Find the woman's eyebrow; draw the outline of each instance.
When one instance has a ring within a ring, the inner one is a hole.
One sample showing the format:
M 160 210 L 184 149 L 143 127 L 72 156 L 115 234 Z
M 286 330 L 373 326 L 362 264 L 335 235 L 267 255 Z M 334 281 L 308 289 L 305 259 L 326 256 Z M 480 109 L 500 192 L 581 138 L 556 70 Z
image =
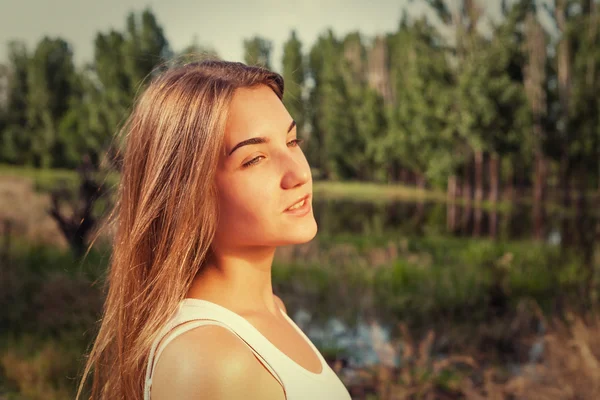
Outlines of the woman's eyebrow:
M 293 119 L 289 127 L 288 128 L 287 133 L 289 133 L 296 125 L 295 119 L 294 121 Z
M 267 143 L 271 140 L 267 137 L 253 137 L 255 138 L 250 138 L 242 141 L 235 145 L 228 155 L 229 156 L 237 149 L 246 145 L 251 145 L 256 144 Z M 292 121 L 286 133 L 286 134 L 290 132 L 296 125 L 296 123 L 293 119 Z

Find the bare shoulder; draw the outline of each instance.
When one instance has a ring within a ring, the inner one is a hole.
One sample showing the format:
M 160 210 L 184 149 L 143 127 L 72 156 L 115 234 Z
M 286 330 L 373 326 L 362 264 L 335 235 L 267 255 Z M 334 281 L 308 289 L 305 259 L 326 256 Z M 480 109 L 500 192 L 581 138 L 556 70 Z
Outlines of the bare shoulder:
M 281 308 L 283 311 L 283 312 L 287 314 L 287 311 L 284 303 L 283 302 L 277 295 L 273 294 L 275 301 Z
M 239 398 L 249 399 L 284 400 L 284 391 L 279 384 L 261 364 L 244 342 L 233 333 L 224 327 L 213 325 L 206 325 L 194 328 L 176 337 L 164 349 L 156 365 L 152 381 L 152 400 L 181 399 L 181 400 L 205 398 L 220 400 Z

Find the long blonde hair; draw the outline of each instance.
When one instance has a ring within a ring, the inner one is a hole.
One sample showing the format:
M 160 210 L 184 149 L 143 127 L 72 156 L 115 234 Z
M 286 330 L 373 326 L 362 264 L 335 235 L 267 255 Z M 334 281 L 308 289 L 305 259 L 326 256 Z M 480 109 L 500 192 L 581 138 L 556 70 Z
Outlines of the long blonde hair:
M 280 75 L 262 68 L 231 62 L 207 60 L 169 68 L 154 79 L 138 99 L 121 133 L 124 141 L 124 151 L 116 205 L 113 211 L 116 230 L 106 283 L 107 293 L 100 327 L 86 364 L 76 397 L 80 399 L 87 378 L 93 369 L 93 380 L 90 390 L 91 399 L 138 399 L 143 397 L 145 370 L 150 348 L 157 333 L 184 297 L 195 276 L 207 258 L 217 225 L 218 212 L 217 191 L 214 178 L 220 154 L 224 151 L 223 144 L 224 131 L 230 102 L 236 88 L 268 85 L 281 100 L 283 96 L 283 80 Z

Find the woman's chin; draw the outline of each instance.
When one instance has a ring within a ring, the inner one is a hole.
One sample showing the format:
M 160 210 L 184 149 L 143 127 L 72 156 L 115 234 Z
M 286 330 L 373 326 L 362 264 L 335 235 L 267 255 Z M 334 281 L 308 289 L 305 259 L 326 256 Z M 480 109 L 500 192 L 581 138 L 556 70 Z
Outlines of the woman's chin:
M 318 227 L 315 220 L 312 224 L 307 224 L 304 226 L 296 226 L 288 231 L 284 232 L 285 237 L 282 237 L 282 245 L 290 245 L 301 244 L 309 242 L 314 239 L 318 231 Z

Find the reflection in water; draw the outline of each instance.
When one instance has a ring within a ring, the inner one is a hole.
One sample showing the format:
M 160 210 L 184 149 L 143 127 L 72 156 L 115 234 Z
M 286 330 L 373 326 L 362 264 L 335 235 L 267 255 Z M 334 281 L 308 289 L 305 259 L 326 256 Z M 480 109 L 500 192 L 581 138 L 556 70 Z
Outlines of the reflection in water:
M 474 208 L 472 203 L 468 205 L 451 205 L 439 202 L 408 201 L 376 202 L 348 200 L 321 200 L 315 199 L 313 204 L 315 217 L 319 226 L 319 233 L 329 235 L 347 234 L 368 235 L 379 235 L 394 233 L 409 235 L 446 234 L 465 237 L 478 236 L 509 240 L 528 239 L 533 237 L 532 207 L 517 203 L 507 210 Z M 550 243 L 557 244 L 556 232 L 560 232 L 562 217 L 558 212 L 546 211 L 545 229 Z
M 351 382 L 360 376 L 359 369 L 382 365 L 386 367 L 397 368 L 401 366 L 402 362 L 400 351 L 403 350 L 397 345 L 398 341 L 390 336 L 391 328 L 383 324 L 376 319 L 367 322 L 359 319 L 352 329 L 336 318 L 330 318 L 321 327 L 317 322 L 312 322 L 311 314 L 301 307 L 292 318 L 295 322 L 321 351 L 334 348 L 338 350 L 336 357 L 347 360 L 347 366 L 342 373 L 347 380 Z M 525 358 L 519 361 L 508 362 L 506 366 L 513 374 L 519 375 L 524 366 L 538 363 L 545 352 L 545 325 L 542 321 L 538 321 L 537 331 Z M 440 353 L 429 355 L 439 360 L 446 358 L 447 354 Z
M 398 201 L 376 202 L 349 200 L 326 200 L 315 199 L 313 203 L 315 217 L 319 227 L 319 234 L 329 236 L 346 235 L 367 237 L 388 236 L 422 236 L 445 235 L 461 237 L 487 237 L 502 240 L 526 240 L 534 238 L 533 210 L 529 204 L 515 203 L 509 208 L 475 208 L 473 203 L 463 204 L 417 201 Z M 381 364 L 391 367 L 399 367 L 402 348 L 398 346 L 399 338 L 391 337 L 392 327 L 383 323 L 393 320 L 372 312 L 376 317 L 363 318 L 352 316 L 350 321 L 343 322 L 338 317 L 322 320 L 306 311 L 306 307 L 299 307 L 293 318 L 300 327 L 320 349 L 332 350 L 339 349 L 339 353 L 348 363 L 350 374 L 355 369 Z M 594 232 L 597 215 L 585 214 L 574 215 L 549 208 L 544 211 L 545 219 L 541 222 L 546 242 L 554 246 L 575 244 L 579 238 L 573 232 L 582 230 L 582 220 L 588 224 L 587 231 Z M 539 332 L 527 356 L 508 366 L 518 371 L 525 363 L 537 362 L 543 352 L 543 332 Z M 353 252 L 345 248 L 343 253 L 333 258 L 344 266 L 344 257 L 354 257 Z M 338 305 L 336 298 L 326 303 Z M 337 315 L 348 315 L 347 308 Z M 433 356 L 444 358 L 442 353 Z M 366 314 L 369 309 L 361 308 Z M 334 296 L 334 290 L 328 294 Z
M 384 326 L 374 320 L 368 324 L 366 321 L 358 320 L 355 327 L 350 328 L 337 318 L 330 318 L 323 327 L 311 322 L 311 314 L 301 307 L 292 317 L 295 322 L 307 335 L 315 345 L 321 349 L 328 348 L 338 348 L 347 360 L 350 368 L 357 368 L 381 364 L 391 367 L 398 366 L 400 361 L 396 350 L 391 342 L 389 327 Z

